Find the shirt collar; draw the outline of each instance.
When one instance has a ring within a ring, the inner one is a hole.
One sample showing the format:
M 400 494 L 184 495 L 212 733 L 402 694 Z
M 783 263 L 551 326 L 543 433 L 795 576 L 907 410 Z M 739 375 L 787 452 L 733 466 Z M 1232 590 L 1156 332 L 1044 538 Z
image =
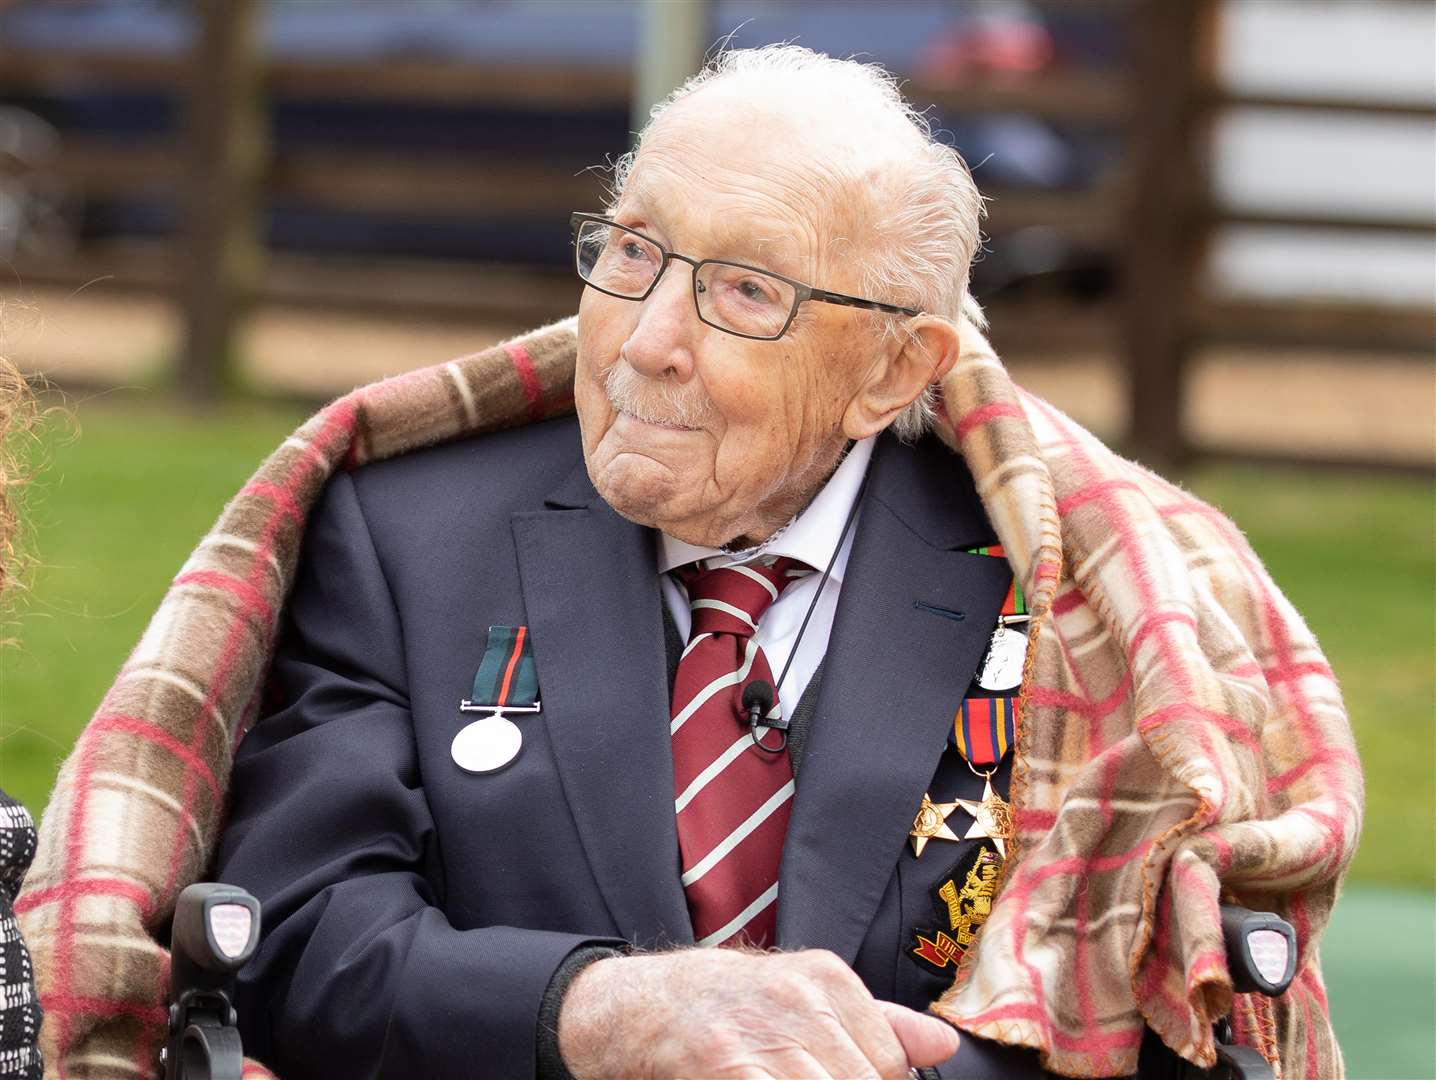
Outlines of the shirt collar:
M 832 557 L 848 516 L 858 495 L 872 455 L 875 436 L 855 443 L 833 474 L 806 508 L 764 543 L 740 552 L 728 552 L 715 548 L 693 545 L 659 532 L 658 567 L 660 575 L 698 560 L 715 560 L 710 567 L 743 562 L 766 555 L 796 558 L 820 572 Z M 834 565 L 831 577 L 834 582 L 842 582 L 851 543 L 847 542 Z

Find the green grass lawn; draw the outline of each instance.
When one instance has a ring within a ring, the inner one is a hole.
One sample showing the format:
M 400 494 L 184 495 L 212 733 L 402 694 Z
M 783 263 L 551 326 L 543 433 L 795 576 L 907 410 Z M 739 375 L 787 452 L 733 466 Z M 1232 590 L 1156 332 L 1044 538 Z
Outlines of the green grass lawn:
M 1220 506 L 1241 526 L 1279 584 L 1316 633 L 1342 685 L 1366 773 L 1367 817 L 1351 879 L 1436 887 L 1436 628 L 1432 615 L 1436 593 L 1436 492 L 1429 481 L 1413 478 L 1336 475 L 1277 469 L 1224 468 L 1204 470 L 1187 479 L 1196 494 Z
M 1389 889 L 1355 883 L 1342 893 L 1320 948 L 1333 1023 L 1346 1060 L 1349 1080 L 1429 1080 L 1436 1075 L 1436 971 L 1432 971 L 1436 948 L 1436 896 L 1426 890 Z
M 19 643 L 0 651 L 0 785 L 40 816 L 60 763 L 108 687 L 185 558 L 256 465 L 303 418 L 298 412 L 271 407 L 231 407 L 207 416 L 187 415 L 163 397 L 131 390 L 72 406 L 73 422 L 54 417 L 44 427 L 37 460 L 38 473 L 25 498 L 32 534 L 29 546 L 40 561 L 9 632 Z
M 1223 508 L 1240 524 L 1278 582 L 1315 630 L 1342 684 L 1366 773 L 1367 816 L 1355 863 L 1320 949 L 1332 1014 L 1351 1080 L 1430 1080 L 1436 1073 L 1436 899 L 1431 890 L 1436 881 L 1436 715 L 1436 623 L 1432 623 L 1436 586 L 1436 493 L 1428 480 L 1337 475 L 1288 470 L 1225 467 L 1202 470 L 1187 478 L 1188 487 Z
M 51 421 L 42 434 L 38 476 L 27 497 L 33 548 L 40 560 L 14 630 L 20 644 L 0 652 L 0 785 L 38 812 L 44 807 L 54 774 L 185 557 L 258 462 L 303 417 L 292 409 L 254 404 L 230 406 L 206 415 L 189 414 L 155 392 L 126 391 L 73 405 L 74 423 Z M 1436 752 L 1436 655 L 1432 611 L 1435 564 L 1432 485 L 1421 479 L 1334 475 L 1291 470 L 1225 467 L 1202 470 L 1187 478 L 1189 486 L 1230 513 L 1245 530 L 1279 582 L 1316 630 L 1344 687 L 1367 772 L 1369 813 L 1352 878 L 1430 888 L 1436 885 L 1436 781 L 1432 777 Z

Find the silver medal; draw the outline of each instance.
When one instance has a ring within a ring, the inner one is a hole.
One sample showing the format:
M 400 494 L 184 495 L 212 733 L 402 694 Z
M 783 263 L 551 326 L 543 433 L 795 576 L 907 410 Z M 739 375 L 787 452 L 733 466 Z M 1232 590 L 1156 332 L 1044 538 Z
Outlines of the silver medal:
M 977 678 L 979 686 L 989 691 L 1005 691 L 1018 687 L 1021 683 L 1028 640 L 1025 633 L 1000 625 L 994 632 Z
M 480 774 L 495 771 L 509 764 L 518 754 L 522 744 L 522 735 L 517 725 L 497 711 L 479 720 L 466 725 L 455 736 L 451 745 L 451 756 L 459 767 L 470 773 Z

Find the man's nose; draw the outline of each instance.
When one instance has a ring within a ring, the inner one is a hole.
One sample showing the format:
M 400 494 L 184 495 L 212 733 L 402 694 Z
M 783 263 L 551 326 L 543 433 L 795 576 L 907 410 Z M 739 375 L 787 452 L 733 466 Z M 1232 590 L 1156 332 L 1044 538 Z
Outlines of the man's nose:
M 699 327 L 692 292 L 693 282 L 691 265 L 672 259 L 651 294 L 640 303 L 637 322 L 624 347 L 624 354 L 630 365 L 641 374 L 653 378 L 673 378 L 680 382 L 687 380 L 693 372 L 692 344 Z

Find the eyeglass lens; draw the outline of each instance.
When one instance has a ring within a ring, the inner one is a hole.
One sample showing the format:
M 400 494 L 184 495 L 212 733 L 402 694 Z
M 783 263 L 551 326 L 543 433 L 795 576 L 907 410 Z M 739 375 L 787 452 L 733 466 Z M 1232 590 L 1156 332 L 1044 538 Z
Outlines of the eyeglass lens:
M 700 318 L 714 326 L 752 337 L 777 337 L 785 327 L 795 303 L 796 289 L 788 282 L 748 267 L 717 261 L 700 262 L 693 282 Z M 576 233 L 576 266 L 581 279 L 605 291 L 625 298 L 638 299 L 644 296 L 663 267 L 663 251 L 642 236 L 621 227 L 599 222 L 581 222 Z

